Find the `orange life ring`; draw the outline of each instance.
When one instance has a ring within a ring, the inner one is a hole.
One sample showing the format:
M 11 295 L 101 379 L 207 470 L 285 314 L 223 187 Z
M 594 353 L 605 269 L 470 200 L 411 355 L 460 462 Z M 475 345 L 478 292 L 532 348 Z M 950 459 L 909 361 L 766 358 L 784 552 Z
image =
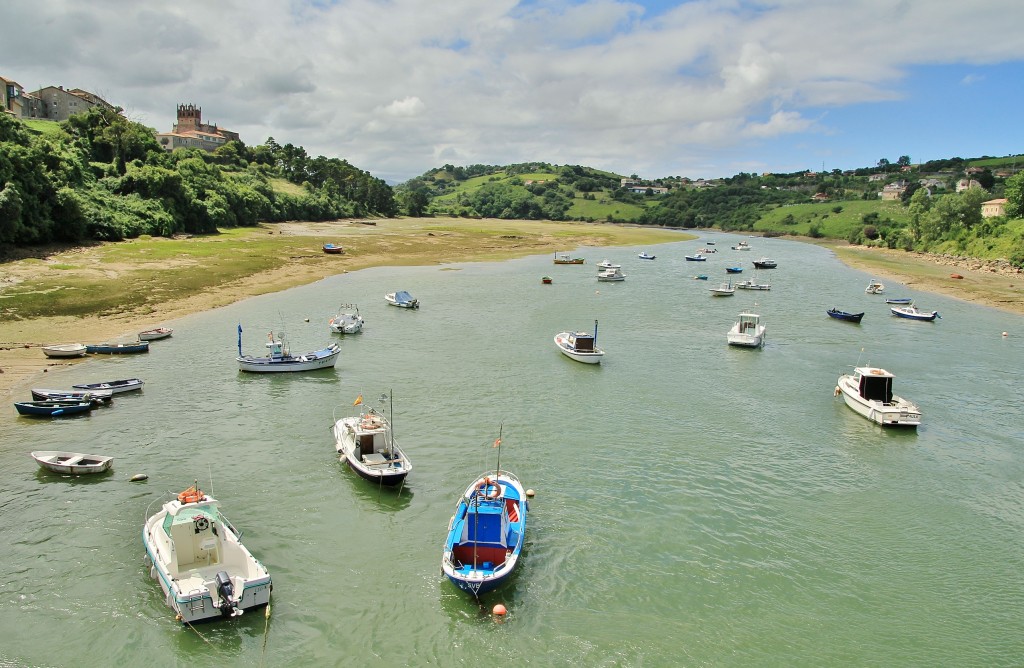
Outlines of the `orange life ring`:
M 480 495 L 489 500 L 495 500 L 501 497 L 501 489 L 497 480 L 493 481 L 488 477 L 485 477 L 481 482 L 476 485 L 476 490 Z M 492 492 L 486 492 L 488 487 L 493 487 Z
M 882 373 L 883 372 L 879 369 L 873 369 L 869 372 L 873 375 L 881 375 Z
M 204 500 L 204 493 L 196 487 L 191 487 L 178 494 L 178 499 L 181 504 L 194 503 Z

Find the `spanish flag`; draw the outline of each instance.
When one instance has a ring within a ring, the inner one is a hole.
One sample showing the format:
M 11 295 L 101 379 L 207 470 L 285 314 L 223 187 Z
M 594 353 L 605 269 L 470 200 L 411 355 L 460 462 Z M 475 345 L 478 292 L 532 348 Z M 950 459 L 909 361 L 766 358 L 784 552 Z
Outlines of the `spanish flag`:
M 493 446 L 491 447 L 496 447 L 500 446 L 501 442 L 501 438 L 497 438 L 494 442 Z
M 361 394 L 357 396 L 357 397 L 353 403 L 353 407 L 354 406 L 362 404 L 363 398 Z

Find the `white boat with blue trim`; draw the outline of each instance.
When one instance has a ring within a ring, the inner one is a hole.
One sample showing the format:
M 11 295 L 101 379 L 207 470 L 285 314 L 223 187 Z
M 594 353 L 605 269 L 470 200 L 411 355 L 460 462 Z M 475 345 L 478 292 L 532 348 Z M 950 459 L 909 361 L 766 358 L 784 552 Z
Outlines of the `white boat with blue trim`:
M 218 501 L 206 494 L 195 484 L 164 504 L 161 510 L 145 520 L 142 535 L 151 576 L 158 580 L 165 595 L 167 605 L 175 611 L 178 620 L 190 624 L 201 621 L 241 615 L 245 610 L 267 605 L 270 601 L 272 584 L 269 572 L 239 540 L 239 533 L 221 513 Z
M 269 332 L 266 346 L 270 352 L 268 356 L 258 357 L 242 354 L 241 339 L 242 329 L 239 324 L 238 331 L 238 350 L 239 354 L 236 360 L 241 371 L 260 373 L 268 373 L 310 371 L 334 367 L 341 350 L 337 343 L 332 343 L 325 348 L 296 356 L 291 354 L 283 332 L 276 337 L 273 332 Z
M 561 332 L 554 336 L 554 341 L 556 345 L 563 354 L 572 359 L 583 363 L 594 364 L 600 363 L 605 353 L 596 346 L 598 321 L 595 320 L 594 334 L 579 331 Z

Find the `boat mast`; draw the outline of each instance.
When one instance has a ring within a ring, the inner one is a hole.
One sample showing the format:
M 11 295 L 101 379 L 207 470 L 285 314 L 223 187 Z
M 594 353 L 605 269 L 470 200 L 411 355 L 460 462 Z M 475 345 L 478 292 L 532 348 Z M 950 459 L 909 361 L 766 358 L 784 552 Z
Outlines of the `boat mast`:
M 597 345 L 598 320 L 596 319 L 595 319 L 594 334 L 594 346 L 596 349 Z
M 499 426 L 499 437 L 495 442 L 495 446 L 498 450 L 497 457 L 497 465 L 495 479 L 495 485 L 499 484 L 498 483 L 498 477 L 500 473 L 500 452 L 501 446 L 503 427 L 503 422 Z

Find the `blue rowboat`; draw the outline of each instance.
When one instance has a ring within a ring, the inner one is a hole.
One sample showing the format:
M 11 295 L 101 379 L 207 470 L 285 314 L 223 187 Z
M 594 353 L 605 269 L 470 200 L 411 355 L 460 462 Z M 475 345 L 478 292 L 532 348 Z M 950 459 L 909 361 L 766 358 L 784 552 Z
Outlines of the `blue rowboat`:
M 149 341 L 139 341 L 128 343 L 110 343 L 86 344 L 86 352 L 93 354 L 126 354 L 147 353 L 149 350 Z
M 742 272 L 744 270 L 740 267 L 727 267 L 725 272 L 732 274 L 737 274 Z
M 28 416 L 49 417 L 57 417 L 86 412 L 92 409 L 93 405 L 91 401 L 36 401 L 16 402 L 15 406 L 19 414 Z
M 864 312 L 856 313 L 850 313 L 832 308 L 827 311 L 827 314 L 832 318 L 849 322 L 860 323 L 864 315 Z
M 888 304 L 903 305 L 907 305 L 912 304 L 912 298 L 887 298 L 884 302 Z

